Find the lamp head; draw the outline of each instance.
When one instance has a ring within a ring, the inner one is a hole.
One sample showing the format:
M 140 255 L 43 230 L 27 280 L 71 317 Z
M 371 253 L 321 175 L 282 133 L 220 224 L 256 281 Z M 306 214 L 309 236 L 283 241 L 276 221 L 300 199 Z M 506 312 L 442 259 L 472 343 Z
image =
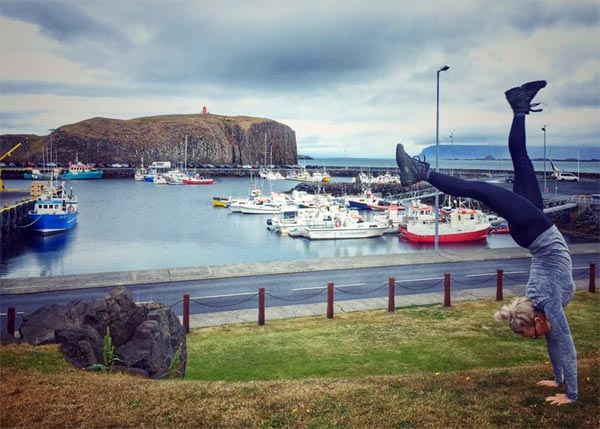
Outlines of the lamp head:
M 438 71 L 439 72 L 443 71 L 447 71 L 450 67 L 450 66 L 446 64 L 447 65 L 442 66 Z

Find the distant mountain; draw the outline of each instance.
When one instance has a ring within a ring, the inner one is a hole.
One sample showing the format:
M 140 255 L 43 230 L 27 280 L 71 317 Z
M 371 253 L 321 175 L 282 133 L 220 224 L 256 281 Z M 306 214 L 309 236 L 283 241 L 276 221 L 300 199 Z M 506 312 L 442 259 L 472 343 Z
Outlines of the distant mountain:
M 236 164 L 248 164 L 263 163 L 265 158 L 275 164 L 297 164 L 297 149 L 295 133 L 290 127 L 269 119 L 240 116 L 230 116 L 189 114 L 185 115 L 166 115 L 123 120 L 97 117 L 57 128 L 50 136 L 20 135 L 0 135 L 0 154 L 4 153 L 17 143 L 23 143 L 22 147 L 13 154 L 11 160 L 17 162 L 41 162 L 45 148 L 47 153 L 52 145 L 52 158 L 64 163 L 77 159 L 87 162 L 138 164 L 143 157 L 146 163 L 154 161 L 184 161 L 186 135 L 188 140 L 187 157 L 189 163 Z
M 509 159 L 510 156 L 507 145 L 458 145 L 440 144 L 440 159 Z M 546 154 L 548 159 L 559 160 L 577 160 L 579 150 L 579 160 L 600 160 L 600 147 L 586 146 L 579 147 L 565 146 L 546 146 Z M 528 152 L 531 159 L 544 159 L 544 150 L 543 146 L 528 146 Z M 435 159 L 436 151 L 435 144 L 424 149 L 420 155 L 424 154 L 426 158 L 431 160 Z

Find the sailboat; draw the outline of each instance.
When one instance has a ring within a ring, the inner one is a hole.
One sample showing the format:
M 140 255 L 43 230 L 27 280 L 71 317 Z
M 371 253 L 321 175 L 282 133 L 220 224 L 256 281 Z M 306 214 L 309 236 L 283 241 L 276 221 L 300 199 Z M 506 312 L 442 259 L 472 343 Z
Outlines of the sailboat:
M 187 171 L 187 153 L 188 141 L 188 137 L 186 134 L 185 139 L 184 166 L 184 170 L 182 178 L 182 184 L 187 185 L 206 185 L 215 184 L 214 179 L 210 178 L 206 178 L 198 174 Z
M 267 133 L 265 133 L 264 150 L 264 166 L 260 169 L 259 173 L 259 177 L 263 179 L 270 180 L 282 180 L 286 178 L 279 171 L 275 171 L 272 166 L 273 166 L 273 148 L 271 144 L 270 151 L 270 164 L 267 168 Z

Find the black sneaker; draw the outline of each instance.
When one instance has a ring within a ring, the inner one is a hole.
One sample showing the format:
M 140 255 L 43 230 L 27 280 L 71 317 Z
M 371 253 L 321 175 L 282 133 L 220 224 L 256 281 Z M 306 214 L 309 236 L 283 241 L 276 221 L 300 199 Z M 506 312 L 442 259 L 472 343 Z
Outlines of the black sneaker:
M 532 100 L 536 95 L 538 91 L 546 86 L 547 82 L 542 80 L 540 81 L 527 82 L 519 87 L 512 88 L 505 92 L 506 97 L 515 114 L 529 114 L 530 111 L 535 112 L 541 112 L 543 109 L 532 109 L 541 103 L 531 103 Z
M 422 161 L 415 157 L 411 157 L 406 153 L 402 144 L 398 144 L 396 150 L 396 159 L 399 171 L 402 186 L 410 186 L 414 184 L 427 179 L 427 174 L 430 167 L 429 163 Z

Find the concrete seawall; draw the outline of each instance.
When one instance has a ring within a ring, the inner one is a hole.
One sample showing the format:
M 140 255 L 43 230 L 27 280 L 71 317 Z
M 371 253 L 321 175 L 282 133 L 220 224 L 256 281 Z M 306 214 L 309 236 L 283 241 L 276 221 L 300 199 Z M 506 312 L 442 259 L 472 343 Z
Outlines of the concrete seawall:
M 0 294 L 19 294 L 61 290 L 120 286 L 226 278 L 335 270 L 438 263 L 468 261 L 477 261 L 531 257 L 529 251 L 521 248 L 477 249 L 479 250 L 459 249 L 448 251 L 441 250 L 436 252 L 374 256 L 267 262 L 212 266 L 204 266 L 131 271 L 45 277 L 7 278 L 0 280 Z M 570 245 L 571 254 L 582 254 L 597 255 L 600 251 L 600 245 L 596 243 Z

